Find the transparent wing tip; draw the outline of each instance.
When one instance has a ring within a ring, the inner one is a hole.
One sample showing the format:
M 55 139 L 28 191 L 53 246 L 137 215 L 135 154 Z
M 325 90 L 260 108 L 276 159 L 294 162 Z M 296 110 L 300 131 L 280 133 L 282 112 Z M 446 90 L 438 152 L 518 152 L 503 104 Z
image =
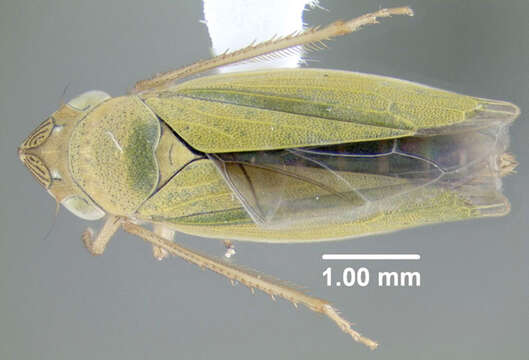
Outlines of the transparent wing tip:
M 479 103 L 472 109 L 467 111 L 464 121 L 459 122 L 448 126 L 421 129 L 417 133 L 418 136 L 428 136 L 458 133 L 493 127 L 504 127 L 512 122 L 520 115 L 521 111 L 519 107 L 514 104 L 509 102 L 480 98 L 473 98 Z
M 509 200 L 501 194 L 490 195 L 492 196 L 486 196 L 479 198 L 472 199 L 473 204 L 479 212 L 480 216 L 487 217 L 495 217 L 507 215 L 510 211 L 511 208 Z
M 480 99 L 480 107 L 474 112 L 474 116 L 470 119 L 477 122 L 486 121 L 498 122 L 507 124 L 513 121 L 520 115 L 521 111 L 519 107 L 512 103 L 508 102 L 495 100 L 485 99 Z

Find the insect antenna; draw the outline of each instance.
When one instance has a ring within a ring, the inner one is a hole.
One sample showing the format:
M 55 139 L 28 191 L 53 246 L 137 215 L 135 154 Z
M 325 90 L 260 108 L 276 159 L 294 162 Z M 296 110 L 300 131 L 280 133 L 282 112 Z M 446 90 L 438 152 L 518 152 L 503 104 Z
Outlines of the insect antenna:
M 55 215 L 53 219 L 52 223 L 50 227 L 43 238 L 43 241 L 46 241 L 49 237 L 53 230 L 57 222 L 57 220 L 60 210 L 60 202 L 56 201 L 56 204 Z
M 71 84 L 71 81 L 69 81 L 65 86 L 63 90 L 62 94 L 60 98 L 60 106 L 66 105 L 64 104 L 66 103 L 65 101 L 67 92 Z

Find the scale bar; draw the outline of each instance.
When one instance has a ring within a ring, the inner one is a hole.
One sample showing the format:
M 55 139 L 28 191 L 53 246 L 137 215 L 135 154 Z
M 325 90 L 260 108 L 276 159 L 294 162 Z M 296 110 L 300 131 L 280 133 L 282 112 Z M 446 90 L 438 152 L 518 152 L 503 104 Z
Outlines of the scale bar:
M 420 260 L 421 257 L 420 254 L 322 254 L 322 260 Z

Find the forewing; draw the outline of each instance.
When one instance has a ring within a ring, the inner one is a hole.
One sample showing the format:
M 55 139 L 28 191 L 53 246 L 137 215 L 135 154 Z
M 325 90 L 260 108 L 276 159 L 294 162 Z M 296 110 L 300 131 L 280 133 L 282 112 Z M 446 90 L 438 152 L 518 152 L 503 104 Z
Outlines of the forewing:
M 418 84 L 391 78 L 349 72 L 313 69 L 278 69 L 272 70 L 225 74 L 198 78 L 165 90 L 144 93 L 139 95 L 146 104 L 192 147 L 206 153 L 271 150 L 393 139 L 408 136 L 454 133 L 511 122 L 520 112 L 515 105 L 499 101 L 480 99 L 431 88 Z

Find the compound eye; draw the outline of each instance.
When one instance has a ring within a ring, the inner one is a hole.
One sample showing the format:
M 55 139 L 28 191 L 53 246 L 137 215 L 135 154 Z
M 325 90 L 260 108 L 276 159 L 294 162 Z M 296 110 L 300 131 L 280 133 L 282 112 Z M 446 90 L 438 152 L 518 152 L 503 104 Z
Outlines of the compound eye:
M 69 101 L 67 104 L 73 108 L 80 111 L 86 111 L 98 105 L 106 100 L 110 98 L 110 95 L 105 92 L 97 90 L 88 91 Z
M 25 166 L 29 169 L 31 173 L 39 183 L 47 189 L 49 188 L 52 182 L 52 177 L 48 169 L 42 160 L 37 156 L 32 154 L 22 153 L 20 157 Z
M 26 139 L 21 145 L 20 148 L 21 150 L 25 150 L 37 147 L 41 145 L 45 142 L 52 132 L 55 126 L 54 122 L 52 118 L 48 118 L 39 125 Z
M 85 220 L 97 220 L 105 216 L 105 212 L 97 206 L 83 197 L 78 195 L 72 195 L 62 200 L 61 203 L 66 208 L 75 215 Z

